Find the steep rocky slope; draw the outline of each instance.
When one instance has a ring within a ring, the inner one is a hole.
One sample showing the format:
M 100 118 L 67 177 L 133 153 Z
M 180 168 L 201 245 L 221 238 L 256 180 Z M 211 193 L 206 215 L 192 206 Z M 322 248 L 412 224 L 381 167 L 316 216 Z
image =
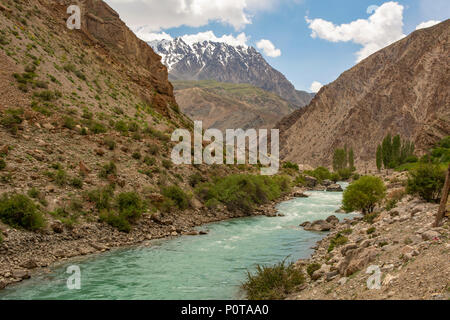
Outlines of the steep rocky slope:
M 161 237 L 178 235 L 203 222 L 219 220 L 239 213 L 208 211 L 196 197 L 190 198 L 189 207 L 185 210 L 168 201 L 162 213 L 156 208 L 169 198 L 162 194 L 165 188 L 178 186 L 188 194 L 194 194 L 189 178 L 194 175 L 201 181 L 207 181 L 213 176 L 225 176 L 238 170 L 227 166 L 174 166 L 170 160 L 170 153 L 174 143 L 170 141 L 170 135 L 176 127 L 192 128 L 192 121 L 179 111 L 168 76 L 167 70 L 160 59 L 146 43 L 136 38 L 111 8 L 102 1 L 88 0 L 78 2 L 82 12 L 82 30 L 70 30 L 66 27 L 67 9 L 72 1 L 34 0 L 0 0 L 0 207 L 2 214 L 0 225 L 0 287 L 29 277 L 29 271 L 68 257 L 106 250 L 111 247 L 141 242 L 152 237 Z M 118 196 L 133 192 L 140 197 L 140 201 L 147 203 L 141 219 L 132 222 L 130 233 L 120 232 L 113 215 L 118 206 Z M 17 208 L 13 212 L 19 214 L 24 210 L 41 214 L 45 223 L 36 231 L 27 231 L 6 220 L 4 213 L 5 206 Z M 3 196 L 7 194 L 26 195 L 13 203 Z
M 215 80 L 220 82 L 243 83 L 247 83 L 274 93 L 298 107 L 302 107 L 308 104 L 314 95 L 303 91 L 296 90 L 283 74 L 271 67 L 259 52 L 254 47 L 234 46 L 222 43 L 207 41 L 190 44 L 186 43 L 182 38 L 177 38 L 171 41 L 165 40 L 149 42 L 155 52 L 162 56 L 162 61 L 169 69 L 169 78 L 172 80 Z
M 223 83 L 212 81 L 173 81 L 175 96 L 182 112 L 194 120 L 202 120 L 204 128 L 216 128 L 221 130 L 239 128 L 273 128 L 276 123 L 284 116 L 289 114 L 295 110 L 292 105 L 275 94 L 263 90 L 248 84 L 237 84 Z
M 334 149 L 347 145 L 353 148 L 360 168 L 363 169 L 365 165 L 374 166 L 376 148 L 388 131 L 414 141 L 419 152 L 425 150 L 436 141 L 450 133 L 450 102 L 449 93 L 450 73 L 448 59 L 449 45 L 450 19 L 433 27 L 416 31 L 407 37 L 379 51 L 344 73 L 334 82 L 324 87 L 320 91 L 307 107 L 297 111 L 283 119 L 278 125 L 281 131 L 282 149 L 281 155 L 284 159 L 312 165 L 330 165 Z

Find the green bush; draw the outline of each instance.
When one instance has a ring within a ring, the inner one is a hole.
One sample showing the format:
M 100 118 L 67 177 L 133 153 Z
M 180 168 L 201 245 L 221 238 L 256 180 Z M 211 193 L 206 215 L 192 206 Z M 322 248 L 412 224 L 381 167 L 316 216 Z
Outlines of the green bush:
M 114 162 L 110 161 L 109 163 L 105 164 L 104 165 L 101 170 L 99 174 L 100 177 L 102 178 L 106 178 L 110 175 L 116 175 L 117 173 L 117 168 Z
M 203 178 L 201 174 L 197 172 L 197 173 L 192 174 L 189 178 L 189 183 L 191 187 L 195 187 L 200 183 L 207 181 L 205 180 L 207 179 Z
M 6 162 L 2 159 L 0 159 L 0 170 L 2 170 L 6 168 Z
M 116 143 L 113 138 L 110 137 L 106 137 L 104 141 L 104 143 L 108 148 L 110 150 L 114 150 L 116 146 Z
M 334 249 L 334 248 L 345 244 L 348 242 L 348 238 L 343 235 L 340 233 L 338 233 L 335 237 L 330 240 L 330 243 L 328 248 L 328 252 L 332 252 Z
M 376 229 L 375 227 L 370 227 L 372 228 L 367 229 L 366 233 L 367 233 L 368 235 L 373 233 L 377 230 Z
M 163 187 L 162 193 L 166 198 L 172 200 L 175 205 L 180 209 L 183 210 L 188 208 L 189 206 L 189 199 L 188 195 L 179 187 L 174 185 L 164 188 Z
M 128 130 L 128 128 L 127 123 L 122 120 L 120 120 L 115 123 L 115 130 L 123 134 L 127 134 Z
M 131 225 L 129 221 L 124 216 L 119 213 L 112 211 L 104 211 L 100 213 L 100 219 L 105 222 L 122 232 L 126 232 L 127 233 L 131 231 Z
M 273 266 L 257 266 L 256 274 L 252 275 L 249 271 L 246 282 L 242 286 L 245 291 L 246 291 L 248 300 L 280 300 L 285 298 L 289 294 L 295 291 L 297 287 L 303 284 L 305 280 L 302 271 L 294 267 L 294 264 L 290 264 L 286 266 L 285 262 L 282 262 Z
M 293 169 L 297 171 L 299 170 L 299 168 L 298 164 L 287 161 L 283 164 L 283 168 L 289 169 Z
M 88 192 L 85 195 L 88 201 L 95 203 L 96 208 L 100 211 L 111 208 L 111 202 L 113 197 L 114 191 L 112 187 L 104 187 L 106 188 L 99 189 L 95 189 Z
M 445 171 L 441 169 L 440 165 L 430 164 L 420 164 L 418 167 L 410 171 L 406 190 L 408 194 L 418 195 L 425 200 L 429 202 L 438 202 L 440 198 L 440 194 L 444 184 L 445 180 Z
M 162 166 L 167 169 L 170 169 L 172 166 L 172 162 L 170 160 L 164 159 L 162 161 Z
M 63 128 L 64 127 L 71 130 L 75 128 L 76 124 L 76 122 L 72 117 L 66 116 L 64 118 Z
M 0 219 L 5 223 L 14 227 L 20 227 L 32 231 L 40 229 L 44 227 L 44 218 L 41 212 L 37 208 L 31 199 L 24 195 L 16 194 L 9 195 L 7 194 L 3 194 L 0 199 Z
M 145 212 L 146 208 L 145 204 L 138 194 L 134 192 L 126 192 L 118 194 L 115 199 L 116 205 L 118 210 L 120 214 L 126 218 L 129 222 L 133 222 L 137 220 Z
M 201 184 L 196 188 L 196 192 L 203 201 L 207 201 L 213 198 L 225 204 L 229 210 L 236 211 L 242 211 L 247 214 L 250 214 L 256 205 L 260 205 L 279 198 L 281 195 L 289 191 L 290 187 L 290 181 L 288 177 L 284 176 L 266 176 L 244 175 L 233 175 L 222 178 L 218 178 L 213 182 Z
M 321 266 L 320 264 L 316 263 L 312 263 L 307 266 L 307 274 L 311 277 L 315 271 L 319 270 Z
M 330 179 L 332 181 L 335 183 L 338 182 L 341 178 L 339 174 L 335 172 L 331 174 Z
M 350 212 L 358 210 L 361 210 L 363 214 L 372 213 L 374 209 L 376 204 L 381 202 L 384 198 L 386 194 L 386 188 L 383 182 L 380 178 L 372 176 L 365 176 L 353 182 L 348 186 L 344 192 L 343 197 L 343 208 L 346 212 Z
M 56 173 L 55 178 L 55 182 L 57 185 L 62 187 L 63 186 L 67 183 L 67 174 L 65 170 L 61 169 L 59 169 Z
M 352 169 L 348 168 L 344 168 L 339 170 L 338 169 L 338 173 L 341 179 L 341 180 L 345 181 L 349 179 L 352 175 L 353 172 Z
M 153 157 L 145 156 L 144 160 L 143 161 L 146 165 L 151 166 L 155 165 L 156 163 L 156 159 Z
M 368 223 L 371 224 L 373 223 L 376 217 L 378 217 L 379 213 L 375 212 L 373 213 L 367 214 L 363 217 L 363 221 Z
M 83 180 L 79 178 L 75 177 L 71 179 L 71 183 L 70 183 L 72 187 L 79 189 L 82 189 L 83 185 Z
M 323 167 L 319 167 L 314 170 L 308 170 L 304 172 L 306 174 L 316 178 L 320 184 L 324 180 L 329 179 L 331 178 L 331 174 L 329 170 L 327 168 Z
M 137 160 L 139 160 L 141 157 L 141 155 L 139 151 L 135 151 L 132 155 L 133 158 Z

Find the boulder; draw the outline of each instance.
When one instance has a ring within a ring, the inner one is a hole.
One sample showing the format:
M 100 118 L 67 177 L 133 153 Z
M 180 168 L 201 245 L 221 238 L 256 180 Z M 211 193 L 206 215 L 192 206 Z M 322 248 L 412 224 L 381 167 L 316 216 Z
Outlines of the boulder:
M 308 198 L 309 196 L 303 193 L 303 191 L 297 191 L 293 193 L 293 197 L 304 198 Z
M 334 183 L 330 180 L 326 179 L 324 180 L 323 180 L 322 184 L 327 187 L 333 184 Z
M 339 223 L 339 219 L 334 215 L 332 215 L 328 217 L 325 221 L 333 225 L 335 225 Z
M 38 266 L 35 260 L 33 259 L 29 259 L 27 260 L 20 265 L 22 267 L 28 269 L 33 269 L 38 267 Z
M 24 270 L 17 269 L 12 271 L 12 277 L 18 279 L 22 280 L 27 279 L 29 279 L 31 277 L 29 272 L 25 270 Z
M 313 231 L 328 231 L 334 226 L 324 220 L 318 220 L 313 222 L 309 225 L 305 225 L 304 228 L 304 230 Z
M 64 225 L 61 221 L 58 220 L 54 221 L 51 225 L 51 229 L 54 231 L 52 232 L 59 233 L 63 233 L 64 229 Z
M 329 185 L 326 189 L 327 192 L 341 192 L 343 191 L 342 187 L 338 184 L 333 184 Z
M 305 178 L 306 186 L 312 188 L 316 186 L 318 181 L 317 180 L 317 179 L 311 176 L 305 175 L 304 178 Z
M 431 230 L 425 231 L 427 232 L 422 233 L 422 239 L 426 241 L 428 240 L 439 239 L 440 235 L 438 232 Z

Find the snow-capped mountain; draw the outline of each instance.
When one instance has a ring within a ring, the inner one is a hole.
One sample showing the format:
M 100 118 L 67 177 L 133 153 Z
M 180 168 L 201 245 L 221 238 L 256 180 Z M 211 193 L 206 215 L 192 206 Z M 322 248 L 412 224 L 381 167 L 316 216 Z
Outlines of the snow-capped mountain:
M 156 40 L 147 43 L 153 48 L 153 50 L 162 57 L 162 63 L 168 67 L 169 75 L 169 79 L 174 80 L 213 80 L 221 82 L 242 83 L 248 83 L 268 91 L 273 92 L 298 107 L 306 106 L 311 100 L 314 95 L 303 91 L 297 91 L 284 75 L 270 66 L 260 53 L 254 47 L 238 46 L 233 46 L 225 43 L 208 41 L 193 43 L 187 43 L 181 38 L 176 38 L 172 41 L 166 40 Z

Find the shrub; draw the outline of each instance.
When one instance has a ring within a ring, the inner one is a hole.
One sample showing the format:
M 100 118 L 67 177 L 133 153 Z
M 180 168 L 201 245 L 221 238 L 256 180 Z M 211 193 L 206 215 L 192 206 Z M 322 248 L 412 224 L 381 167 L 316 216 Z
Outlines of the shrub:
M 143 161 L 146 165 L 151 166 L 155 165 L 156 161 L 157 160 L 153 157 L 145 156 L 144 160 Z
M 116 175 L 117 173 L 117 168 L 114 162 L 110 161 L 110 162 L 104 165 L 101 170 L 99 174 L 100 177 L 102 178 L 106 178 L 110 175 Z
M 285 176 L 266 176 L 244 175 L 232 175 L 224 178 L 220 178 L 211 183 L 201 184 L 196 188 L 196 192 L 202 200 L 206 202 L 211 199 L 215 199 L 225 204 L 229 210 L 236 211 L 241 211 L 247 214 L 250 214 L 255 205 L 260 205 L 276 199 L 286 192 L 290 190 L 290 180 Z
M 172 166 L 172 162 L 170 160 L 164 159 L 162 161 L 162 166 L 167 169 L 170 169 Z
M 330 180 L 334 182 L 334 183 L 338 182 L 341 178 L 339 174 L 337 173 L 332 173 L 330 177 Z
M 159 149 L 158 145 L 149 145 L 148 148 L 148 152 L 152 155 L 157 155 L 159 151 Z
M 343 208 L 346 212 L 350 212 L 358 210 L 361 210 L 363 214 L 372 213 L 375 207 L 375 205 L 383 200 L 386 194 L 386 188 L 383 182 L 380 178 L 372 176 L 365 176 L 351 183 L 344 192 L 343 197 Z
M 76 122 L 72 117 L 67 116 L 63 118 L 65 119 L 64 120 L 63 127 L 64 127 L 71 130 L 75 128 L 76 124 Z
M 182 210 L 187 209 L 189 205 L 189 198 L 187 194 L 179 187 L 174 185 L 175 186 L 171 186 L 164 188 L 163 187 L 162 193 L 166 198 L 172 200 L 177 207 Z
M 375 227 L 370 227 L 372 228 L 367 229 L 366 233 L 367 233 L 368 235 L 373 233 L 377 230 L 376 229 Z
M 334 248 L 345 244 L 348 242 L 348 238 L 344 236 L 340 233 L 338 233 L 335 237 L 330 240 L 330 243 L 328 248 L 328 252 L 330 252 L 334 250 Z
M 95 203 L 96 208 L 100 211 L 111 208 L 111 203 L 114 191 L 113 188 L 109 187 L 104 187 L 106 188 L 92 190 L 86 193 L 85 196 L 88 200 L 89 201 Z
M 298 164 L 294 163 L 287 161 L 289 162 L 285 162 L 283 165 L 283 168 L 292 169 L 297 170 L 298 172 L 299 168 Z
M 137 160 L 139 160 L 141 157 L 141 155 L 139 151 L 135 151 L 132 155 L 133 158 Z
M 128 220 L 124 216 L 119 213 L 111 211 L 104 211 L 100 213 L 100 219 L 105 222 L 122 232 L 126 232 L 127 233 L 131 231 L 131 226 Z
M 373 223 L 376 217 L 378 217 L 379 213 L 376 212 L 367 214 L 363 217 L 363 221 L 368 223 L 371 224 Z
M 298 186 L 305 186 L 306 184 L 306 180 L 304 176 L 303 175 L 299 175 L 299 177 L 298 175 L 294 181 L 294 184 Z
M 60 169 L 56 172 L 55 179 L 55 183 L 59 186 L 64 186 L 67 182 L 67 174 L 64 169 Z
M 206 178 L 205 180 L 199 173 L 193 173 L 189 178 L 189 185 L 192 187 L 196 187 L 199 183 L 204 182 L 205 182 Z
M 350 179 L 350 178 L 352 175 L 352 170 L 349 168 L 345 168 L 338 170 L 338 173 L 342 181 L 343 179 L 344 181 Z
M 2 159 L 0 159 L 0 170 L 2 170 L 6 168 L 6 162 Z
M 242 286 L 244 290 L 246 290 L 248 300 L 279 300 L 284 298 L 293 291 L 305 281 L 304 276 L 301 270 L 295 268 L 293 263 L 286 266 L 285 262 L 282 262 L 273 266 L 257 266 L 256 274 L 252 275 L 249 271 L 246 282 Z
M 120 214 L 126 218 L 129 222 L 133 222 L 141 217 L 142 213 L 145 212 L 146 207 L 144 203 L 137 193 L 133 192 L 125 192 L 119 194 L 115 199 L 116 205 Z
M 73 177 L 75 178 L 72 178 L 71 182 L 71 186 L 78 189 L 82 189 L 83 185 L 83 180 L 79 179 L 81 178 Z
M 309 175 L 316 178 L 319 182 L 320 183 L 324 180 L 329 179 L 331 178 L 331 174 L 329 170 L 327 168 L 323 167 L 319 167 L 314 170 L 309 170 L 305 171 L 305 174 Z
M 19 194 L 15 194 L 11 195 L 3 194 L 0 200 L 0 219 L 5 223 L 14 227 L 21 227 L 25 229 L 33 231 L 40 229 L 44 226 L 44 218 L 41 212 L 37 208 L 31 199 L 24 195 Z
M 104 141 L 104 143 L 108 148 L 110 150 L 114 150 L 116 146 L 116 142 L 110 137 L 106 137 Z
M 123 134 L 126 134 L 128 131 L 128 127 L 126 123 L 122 120 L 120 120 L 115 123 L 115 130 Z
M 321 266 L 320 264 L 316 263 L 312 263 L 307 266 L 307 274 L 311 277 L 315 271 L 319 270 Z
M 416 194 L 428 202 L 438 202 L 440 198 L 440 194 L 444 184 L 445 180 L 445 171 L 441 169 L 439 165 L 429 164 L 420 164 L 417 168 L 410 171 L 406 190 L 408 194 L 416 195 Z

